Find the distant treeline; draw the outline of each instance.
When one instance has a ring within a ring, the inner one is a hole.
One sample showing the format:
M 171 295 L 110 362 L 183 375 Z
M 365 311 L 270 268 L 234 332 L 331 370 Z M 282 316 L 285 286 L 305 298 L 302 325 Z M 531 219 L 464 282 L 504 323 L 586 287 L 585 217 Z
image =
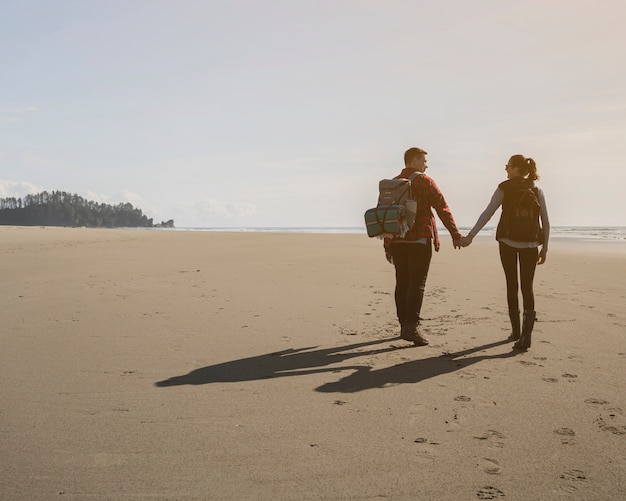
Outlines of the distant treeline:
M 173 227 L 173 220 L 154 225 L 152 218 L 147 218 L 140 209 L 135 208 L 129 203 L 122 203 L 113 205 L 87 200 L 78 195 L 60 191 L 44 192 L 28 195 L 21 198 L 0 198 L 0 225 L 33 226 L 33 225 L 50 226 L 124 227 L 159 227 L 166 226 Z

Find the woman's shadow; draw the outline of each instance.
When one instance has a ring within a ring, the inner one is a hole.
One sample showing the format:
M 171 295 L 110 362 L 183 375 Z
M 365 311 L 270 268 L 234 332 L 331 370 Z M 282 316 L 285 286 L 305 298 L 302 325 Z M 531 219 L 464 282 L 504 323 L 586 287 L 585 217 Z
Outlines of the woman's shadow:
M 515 352 L 458 359 L 473 353 L 506 344 L 508 341 L 500 341 L 461 351 L 412 361 L 377 370 L 365 365 L 334 365 L 354 358 L 413 348 L 413 345 L 396 345 L 393 339 L 381 339 L 336 347 L 320 349 L 313 347 L 285 350 L 231 361 L 195 369 L 187 374 L 173 377 L 154 383 L 159 387 L 186 385 L 199 385 L 223 382 L 237 382 L 329 372 L 352 371 L 349 375 L 316 388 L 320 392 L 341 392 L 345 393 L 406 383 L 415 383 L 436 376 L 454 371 L 485 359 L 496 358 L 507 358 L 515 355 Z M 374 346 L 392 342 L 389 346 L 378 348 Z

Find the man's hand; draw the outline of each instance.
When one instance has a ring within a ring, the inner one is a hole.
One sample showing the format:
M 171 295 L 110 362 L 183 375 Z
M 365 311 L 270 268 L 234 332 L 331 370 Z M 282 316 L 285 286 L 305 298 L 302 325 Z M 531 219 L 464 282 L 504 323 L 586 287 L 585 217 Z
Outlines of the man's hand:
M 391 252 L 385 252 L 385 255 L 388 262 L 393 265 L 393 258 Z
M 473 237 L 469 235 L 466 236 L 461 238 L 460 238 L 458 242 L 461 247 L 465 247 L 469 246 L 472 242 L 473 241 Z

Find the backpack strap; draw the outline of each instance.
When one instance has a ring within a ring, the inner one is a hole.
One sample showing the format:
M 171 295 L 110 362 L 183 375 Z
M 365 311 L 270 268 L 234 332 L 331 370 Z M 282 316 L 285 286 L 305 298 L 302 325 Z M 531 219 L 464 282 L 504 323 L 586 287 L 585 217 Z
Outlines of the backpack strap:
M 409 188 L 411 195 L 414 195 L 413 191 L 413 187 L 412 184 L 415 178 L 416 180 L 417 176 L 421 174 L 419 171 L 417 171 L 410 175 L 409 177 L 410 183 Z M 415 199 L 413 196 L 411 199 Z

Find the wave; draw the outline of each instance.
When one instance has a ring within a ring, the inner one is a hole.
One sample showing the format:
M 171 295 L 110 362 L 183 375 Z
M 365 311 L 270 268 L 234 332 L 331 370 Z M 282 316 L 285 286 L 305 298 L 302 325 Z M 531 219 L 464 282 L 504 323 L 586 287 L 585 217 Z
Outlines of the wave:
M 155 231 L 196 231 L 219 232 L 236 232 L 287 233 L 336 234 L 366 234 L 365 227 L 181 227 L 170 229 L 155 229 Z M 565 238 L 599 240 L 626 240 L 626 226 L 552 226 L 550 238 Z M 479 236 L 495 236 L 495 227 L 484 227 L 479 233 Z M 464 234 L 472 228 L 460 226 L 459 230 Z M 438 229 L 440 233 L 447 233 L 446 229 L 442 227 Z

